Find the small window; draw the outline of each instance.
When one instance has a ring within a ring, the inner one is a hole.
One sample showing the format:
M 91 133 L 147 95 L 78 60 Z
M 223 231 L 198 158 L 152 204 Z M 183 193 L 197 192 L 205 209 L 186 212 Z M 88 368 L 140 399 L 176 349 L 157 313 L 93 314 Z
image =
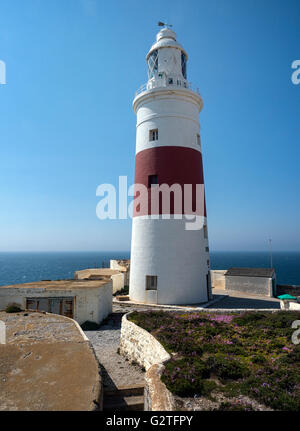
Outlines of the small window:
M 207 225 L 205 225 L 203 226 L 204 238 L 207 239 L 208 237 Z
M 197 145 L 200 146 L 201 144 L 200 134 L 197 134 Z
M 158 185 L 158 175 L 149 175 L 148 178 L 148 188 L 151 188 L 152 185 Z
M 205 251 L 208 252 L 209 252 L 209 247 L 205 247 Z
M 210 264 L 210 261 L 208 259 L 207 261 L 207 265 L 209 268 Z
M 158 129 L 153 129 L 149 131 L 149 140 L 152 141 L 158 140 Z
M 146 290 L 157 290 L 157 276 L 152 276 L 146 275 Z
M 171 84 L 169 85 L 173 84 L 173 78 L 169 78 L 168 80 L 168 84 Z

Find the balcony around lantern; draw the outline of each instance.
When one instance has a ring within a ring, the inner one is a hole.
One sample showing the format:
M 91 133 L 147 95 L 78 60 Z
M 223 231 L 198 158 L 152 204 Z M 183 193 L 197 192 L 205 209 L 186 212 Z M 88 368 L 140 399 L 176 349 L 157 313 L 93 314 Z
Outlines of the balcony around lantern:
M 151 90 L 155 88 L 161 88 L 180 89 L 180 88 L 184 89 L 188 89 L 195 92 L 200 96 L 200 93 L 199 88 L 195 88 L 193 87 L 191 82 L 188 82 L 182 79 L 173 78 L 169 77 L 171 78 L 161 79 L 152 79 L 150 80 L 146 83 L 141 86 L 135 93 L 135 97 L 145 91 Z

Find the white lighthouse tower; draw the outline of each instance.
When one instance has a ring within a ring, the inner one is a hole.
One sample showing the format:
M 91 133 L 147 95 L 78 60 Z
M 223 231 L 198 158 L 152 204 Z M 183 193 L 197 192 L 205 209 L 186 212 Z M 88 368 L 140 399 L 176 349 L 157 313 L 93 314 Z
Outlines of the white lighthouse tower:
M 177 41 L 175 32 L 166 26 L 156 35 L 156 41 L 147 55 L 148 73 L 148 82 L 137 92 L 133 102 L 133 108 L 137 116 L 135 177 L 136 191 L 142 184 L 147 190 L 148 206 L 141 205 L 134 210 L 132 226 L 131 262 L 129 294 L 131 300 L 145 303 L 168 304 L 192 304 L 206 302 L 211 296 L 211 290 L 209 270 L 209 255 L 204 188 L 199 116 L 203 103 L 199 93 L 193 90 L 186 76 L 187 53 Z M 167 205 L 166 196 L 161 193 L 160 204 L 152 204 L 154 193 L 162 190 L 166 186 L 178 192 L 175 199 L 175 192 L 171 193 L 171 203 Z M 203 204 L 199 209 L 196 200 L 200 193 Z M 185 187 L 187 184 L 192 190 L 192 196 Z M 194 223 L 186 224 L 193 219 Z

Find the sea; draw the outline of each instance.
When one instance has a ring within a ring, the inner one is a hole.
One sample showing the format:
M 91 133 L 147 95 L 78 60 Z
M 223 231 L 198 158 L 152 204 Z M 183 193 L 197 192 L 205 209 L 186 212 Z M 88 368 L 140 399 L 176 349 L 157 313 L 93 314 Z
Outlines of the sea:
M 0 252 L 0 286 L 14 284 L 32 282 L 42 280 L 50 280 L 69 279 L 73 278 L 75 271 L 88 268 L 94 268 L 109 267 L 109 263 L 110 259 L 129 259 L 131 252 L 102 252 Z M 210 255 L 211 269 L 227 269 L 231 267 L 270 267 L 270 254 L 267 252 L 210 251 Z M 276 270 L 277 284 L 300 285 L 300 252 L 273 252 L 273 266 Z

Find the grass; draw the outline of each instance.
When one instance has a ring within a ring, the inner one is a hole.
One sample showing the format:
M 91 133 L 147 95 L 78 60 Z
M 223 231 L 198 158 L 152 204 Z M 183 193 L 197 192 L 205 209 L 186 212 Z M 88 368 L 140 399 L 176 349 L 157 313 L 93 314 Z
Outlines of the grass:
M 300 344 L 296 345 L 292 343 L 291 338 L 294 329 L 291 328 L 292 322 L 300 319 L 300 313 L 295 311 L 281 311 L 274 313 L 253 311 L 253 312 L 217 314 L 207 312 L 197 313 L 172 313 L 160 311 L 135 312 L 130 315 L 129 319 L 149 332 L 157 338 L 169 353 L 177 353 L 166 365 L 162 380 L 170 391 L 179 396 L 193 396 L 198 395 L 211 397 L 218 392 L 230 398 L 245 395 L 274 410 L 281 410 L 300 411 Z M 242 404 L 237 407 L 225 404 L 224 409 L 252 409 Z

